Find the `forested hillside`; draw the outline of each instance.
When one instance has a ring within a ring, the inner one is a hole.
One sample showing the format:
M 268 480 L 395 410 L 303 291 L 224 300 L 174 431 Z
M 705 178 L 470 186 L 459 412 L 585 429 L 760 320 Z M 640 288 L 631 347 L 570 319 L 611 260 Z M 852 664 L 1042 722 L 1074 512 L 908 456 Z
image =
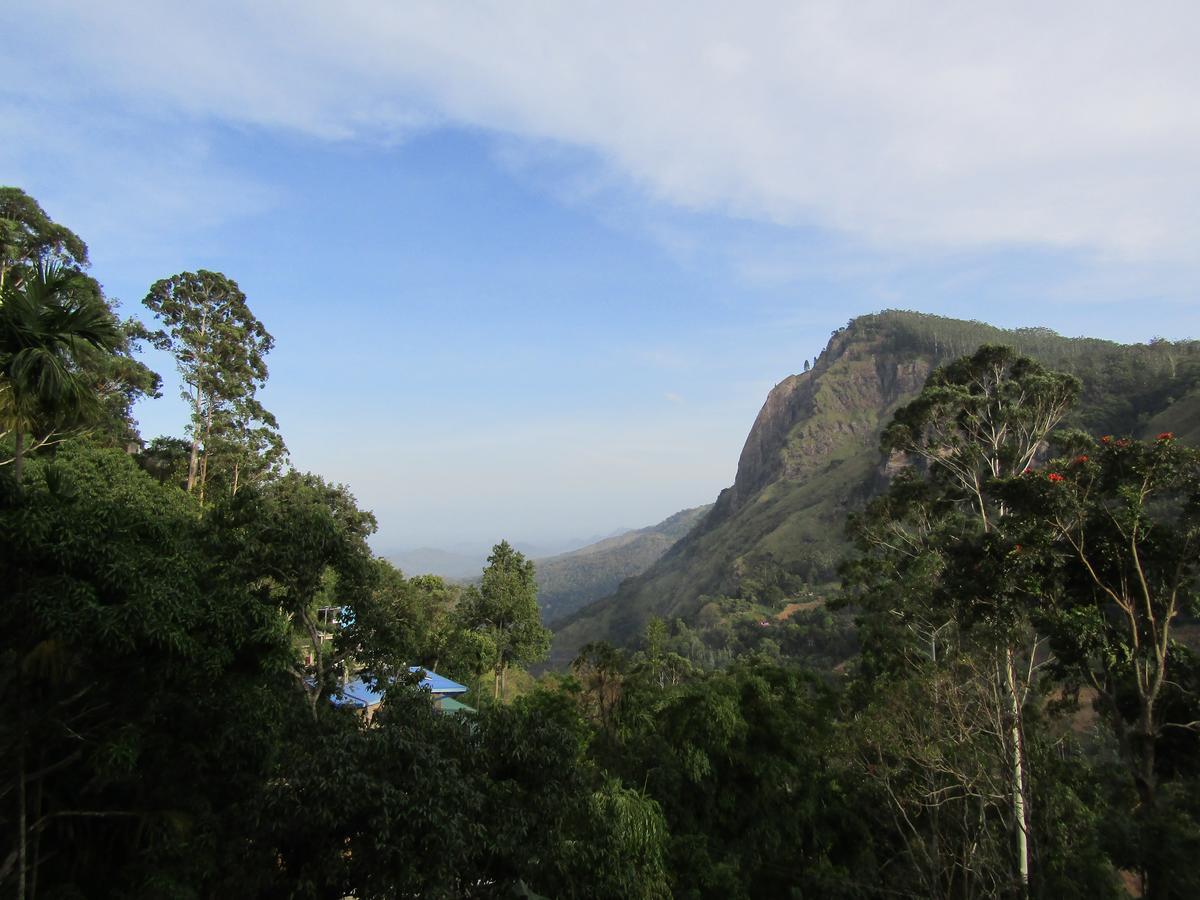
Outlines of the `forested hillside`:
M 656 525 L 623 533 L 576 550 L 536 561 L 540 604 L 544 620 L 549 624 L 561 619 L 589 603 L 608 595 L 625 579 L 641 574 L 699 522 L 711 507 L 703 506 L 679 511 Z
M 700 608 L 723 597 L 766 602 L 833 582 L 837 563 L 848 548 L 846 518 L 887 483 L 887 468 L 879 453 L 879 436 L 894 411 L 917 394 L 932 369 L 985 343 L 1004 343 L 1081 379 L 1084 393 L 1064 423 L 1096 433 L 1144 436 L 1173 428 L 1183 440 L 1200 443 L 1200 342 L 1154 341 L 1147 345 L 1126 345 L 1086 338 L 1066 338 L 1045 329 L 1002 330 L 988 325 L 910 312 L 891 311 L 857 318 L 835 334 L 809 370 L 786 378 L 771 391 L 746 440 L 733 486 L 722 492 L 708 516 L 645 573 L 621 585 L 615 593 L 558 624 L 551 660 L 560 665 L 570 661 L 579 647 L 598 638 L 624 645 L 636 639 L 651 615 L 695 624 Z

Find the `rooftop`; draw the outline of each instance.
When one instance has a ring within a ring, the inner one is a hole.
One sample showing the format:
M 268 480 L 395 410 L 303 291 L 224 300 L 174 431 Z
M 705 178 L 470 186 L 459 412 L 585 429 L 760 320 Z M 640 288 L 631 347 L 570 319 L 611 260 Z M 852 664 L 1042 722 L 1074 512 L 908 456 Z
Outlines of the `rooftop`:
M 331 702 L 339 706 L 348 706 L 361 709 L 376 706 L 382 701 L 384 691 L 375 678 L 361 675 L 350 680 L 331 697 Z M 412 666 L 408 670 L 413 673 L 423 672 L 419 687 L 429 691 L 436 697 L 444 697 L 465 693 L 468 689 L 462 685 L 436 673 L 418 666 Z

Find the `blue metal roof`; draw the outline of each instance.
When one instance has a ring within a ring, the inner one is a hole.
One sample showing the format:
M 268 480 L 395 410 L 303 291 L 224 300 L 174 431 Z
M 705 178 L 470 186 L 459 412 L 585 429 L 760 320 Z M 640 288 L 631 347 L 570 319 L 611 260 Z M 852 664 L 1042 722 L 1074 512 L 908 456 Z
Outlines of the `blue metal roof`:
M 468 688 L 436 673 L 418 666 L 411 666 L 409 671 L 414 673 L 420 671 L 424 673 L 420 686 L 432 692 L 432 693 L 445 695 L 465 693 Z
M 383 699 L 384 687 L 374 678 L 359 676 L 340 687 L 330 698 L 334 705 L 361 709 L 378 705 Z M 413 673 L 422 672 L 423 676 L 419 686 L 436 695 L 448 695 L 465 693 L 468 688 L 434 672 L 414 666 L 408 670 Z
M 330 698 L 334 705 L 341 706 L 348 706 L 361 709 L 379 704 L 383 698 L 383 692 L 363 678 L 359 677 L 351 680 L 346 684 L 340 687 Z

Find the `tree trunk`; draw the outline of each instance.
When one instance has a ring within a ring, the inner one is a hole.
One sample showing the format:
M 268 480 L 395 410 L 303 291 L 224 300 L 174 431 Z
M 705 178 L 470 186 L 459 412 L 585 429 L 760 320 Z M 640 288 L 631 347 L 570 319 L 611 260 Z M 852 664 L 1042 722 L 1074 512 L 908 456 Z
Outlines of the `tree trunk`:
M 199 478 L 199 501 L 202 506 L 205 498 L 205 488 L 207 480 L 207 468 L 213 411 L 211 397 L 205 415 L 205 423 L 203 444 L 204 448 L 201 459 Z
M 1144 703 L 1139 718 L 1139 728 L 1132 736 L 1132 749 L 1135 755 L 1135 785 L 1142 807 L 1140 811 L 1142 817 L 1156 817 L 1157 776 L 1155 772 L 1156 746 L 1153 709 L 1150 703 Z M 1160 867 L 1155 861 L 1155 855 L 1152 851 L 1143 862 L 1142 880 L 1143 884 L 1143 896 L 1149 900 L 1156 900 L 1169 896 Z
M 1027 812 L 1021 700 L 1017 684 L 1013 648 L 1007 647 L 1005 653 L 1005 678 L 1008 696 L 1010 724 L 1010 762 L 1012 782 L 1012 812 L 1015 828 L 1017 861 L 1021 897 L 1028 897 L 1029 888 L 1028 810 Z
M 200 438 L 199 426 L 201 421 L 202 393 L 197 386 L 194 404 L 194 423 L 193 439 L 190 453 L 187 484 L 187 491 L 191 493 L 196 483 L 199 454 Z

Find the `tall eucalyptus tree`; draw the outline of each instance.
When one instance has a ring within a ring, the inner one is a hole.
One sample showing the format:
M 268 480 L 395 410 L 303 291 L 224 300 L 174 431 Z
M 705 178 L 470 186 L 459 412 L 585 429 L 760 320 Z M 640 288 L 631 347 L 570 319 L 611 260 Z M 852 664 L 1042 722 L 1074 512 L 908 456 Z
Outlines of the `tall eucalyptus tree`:
M 899 410 L 881 439 L 884 452 L 901 453 L 917 466 L 918 477 L 898 480 L 887 500 L 875 507 L 875 516 L 859 522 L 859 542 L 875 562 L 891 560 L 891 586 L 904 585 L 911 602 L 901 617 L 914 624 L 936 661 L 940 634 L 968 634 L 976 654 L 986 661 L 982 671 L 991 671 L 1008 772 L 1009 819 L 1013 830 L 1017 888 L 1026 895 L 1030 877 L 1030 797 L 1023 708 L 1030 689 L 1036 643 L 1030 636 L 1027 598 L 1005 581 L 998 561 L 1009 548 L 1001 535 L 1010 512 L 997 486 L 1029 469 L 1044 450 L 1046 438 L 1072 407 L 1082 387 L 1074 376 L 1051 371 L 1008 347 L 988 345 L 933 372 L 918 398 Z M 881 566 L 866 580 L 879 586 Z
M 197 490 L 203 503 L 214 425 L 229 417 L 234 409 L 244 408 L 267 379 L 266 355 L 273 346 L 273 338 L 250 310 L 245 296 L 235 281 L 220 273 L 202 270 L 182 273 L 154 283 L 143 302 L 166 327 L 155 336 L 156 345 L 174 354 L 184 385 L 180 395 L 192 406 L 191 445 L 186 486 L 189 492 Z

